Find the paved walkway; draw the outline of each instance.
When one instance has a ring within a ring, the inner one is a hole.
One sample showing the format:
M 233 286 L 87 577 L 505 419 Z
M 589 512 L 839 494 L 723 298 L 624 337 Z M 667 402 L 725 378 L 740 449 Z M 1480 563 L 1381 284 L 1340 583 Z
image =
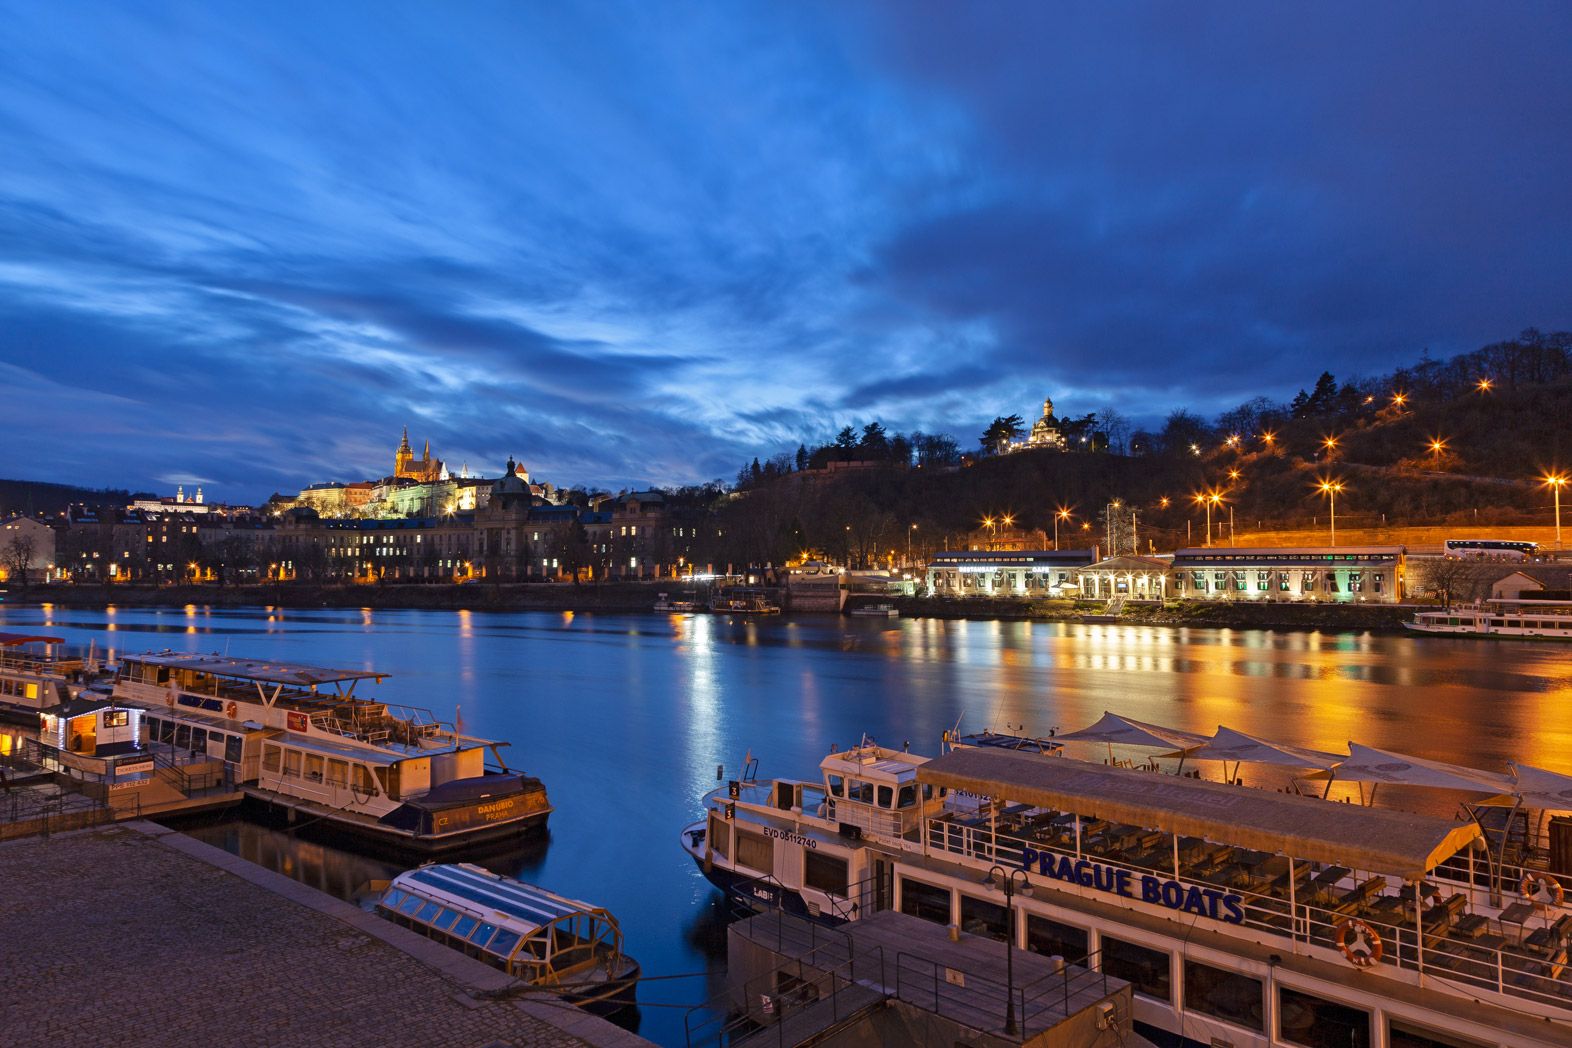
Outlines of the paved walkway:
M 496 970 L 357 908 L 185 836 L 141 822 L 0 844 L 4 889 L 0 894 L 0 1014 L 5 1017 L 0 1037 L 9 1048 L 90 1045 L 310 1047 L 417 1045 L 432 1048 L 502 1048 L 522 1046 L 631 1048 L 649 1043 L 556 999 L 519 991 L 521 985 Z

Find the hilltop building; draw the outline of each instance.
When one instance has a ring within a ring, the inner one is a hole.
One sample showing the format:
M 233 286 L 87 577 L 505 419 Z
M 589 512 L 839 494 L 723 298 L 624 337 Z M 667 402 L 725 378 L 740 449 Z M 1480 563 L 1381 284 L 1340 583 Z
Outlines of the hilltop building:
M 400 444 L 395 453 L 395 468 L 393 476 L 396 479 L 407 479 L 422 483 L 427 483 L 447 479 L 446 467 L 441 460 L 432 457 L 429 439 L 425 443 L 421 458 L 416 459 L 409 443 L 407 427 L 405 426 Z

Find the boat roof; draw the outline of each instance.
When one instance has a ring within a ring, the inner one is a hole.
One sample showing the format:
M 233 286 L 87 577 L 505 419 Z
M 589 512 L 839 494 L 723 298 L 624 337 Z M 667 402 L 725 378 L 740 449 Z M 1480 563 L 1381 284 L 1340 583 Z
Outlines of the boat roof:
M 1052 760 L 995 749 L 960 749 L 929 761 L 916 771 L 919 781 L 978 794 L 1139 825 L 1179 835 L 1201 837 L 1214 842 L 1415 879 L 1480 837 L 1478 825 L 1168 775 L 1118 768 L 1067 759 Z
M 455 902 L 495 923 L 509 925 L 514 931 L 529 934 L 561 918 L 582 915 L 600 918 L 607 916 L 602 909 L 511 878 L 501 877 L 471 863 L 427 865 L 398 875 L 389 886 L 442 902 Z
M 15 633 L 0 632 L 0 647 L 18 646 L 30 643 L 59 644 L 66 643 L 63 638 L 50 636 Z
M 829 754 L 821 762 L 821 769 L 832 774 L 855 775 L 868 781 L 910 781 L 915 768 L 928 760 L 924 756 L 889 749 L 872 744 L 868 744 Z
M 248 680 L 311 687 L 319 684 L 370 679 L 380 681 L 390 675 L 381 672 L 327 668 L 281 662 L 236 658 L 214 654 L 162 652 L 127 656 L 127 660 Z
M 294 749 L 307 751 L 337 758 L 352 759 L 370 765 L 391 765 L 412 757 L 435 755 L 437 751 L 414 753 L 377 746 L 363 745 L 358 746 L 296 733 L 289 733 L 269 740 Z

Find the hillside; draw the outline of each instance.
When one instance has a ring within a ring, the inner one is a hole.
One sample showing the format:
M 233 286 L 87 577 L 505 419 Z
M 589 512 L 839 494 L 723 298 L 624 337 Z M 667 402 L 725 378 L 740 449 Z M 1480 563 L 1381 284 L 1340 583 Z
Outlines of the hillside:
M 145 496 L 118 489 L 91 489 L 71 485 L 37 481 L 0 479 L 0 518 L 20 513 L 35 515 L 51 515 L 63 512 L 69 504 L 105 505 L 124 506 L 133 498 Z

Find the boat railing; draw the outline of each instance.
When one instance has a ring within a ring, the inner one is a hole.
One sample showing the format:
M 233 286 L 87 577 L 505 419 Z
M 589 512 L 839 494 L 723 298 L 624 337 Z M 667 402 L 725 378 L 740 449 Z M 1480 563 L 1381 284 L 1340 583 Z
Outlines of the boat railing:
M 1493 992 L 1517 1002 L 1528 1001 L 1566 1014 L 1572 1007 L 1572 970 L 1567 960 L 1572 944 L 1572 913 L 1562 906 L 1539 905 L 1525 899 L 1501 909 L 1485 905 L 1489 891 L 1441 879 L 1428 880 L 1418 887 L 1381 875 L 1185 839 L 1182 850 L 1193 853 L 1194 859 L 1173 864 L 1174 840 L 1166 834 L 1136 832 L 1128 837 L 1156 837 L 1144 863 L 1125 861 L 1098 850 L 1098 822 L 1082 820 L 1088 844 L 1078 849 L 1059 840 L 1019 837 L 991 829 L 985 814 L 968 821 L 942 818 L 928 820 L 927 848 L 985 864 L 1037 871 L 1055 868 L 1061 859 L 1071 859 L 1071 878 L 1033 878 L 1068 892 L 1094 897 L 1108 890 L 1118 872 L 1127 871 L 1136 898 L 1143 897 L 1144 879 L 1158 878 L 1159 904 L 1199 918 L 1208 914 L 1183 909 L 1191 888 L 1237 902 L 1239 919 L 1220 923 L 1292 941 L 1295 950 L 1417 981 L 1420 975 L 1463 987 L 1465 992 Z M 1160 897 L 1167 883 L 1178 884 L 1178 907 Z M 1104 868 L 1100 877 L 1090 865 Z
M 1108 975 L 1085 965 L 1096 958 L 1082 958 L 1082 964 L 1065 964 L 1062 968 L 1030 982 L 1012 986 L 965 967 L 957 967 L 953 957 L 943 960 L 902 952 L 896 956 L 893 966 L 896 999 L 938 1014 L 959 1019 L 969 1026 L 975 1026 L 979 1013 L 1000 1013 L 982 1000 L 996 998 L 1001 1005 L 1007 1000 L 1009 1014 L 1018 1021 L 1018 1037 L 1024 1041 L 1059 1024 L 1070 1015 L 1070 1001 L 1084 990 L 1100 987 L 1103 998 L 1108 995 Z

